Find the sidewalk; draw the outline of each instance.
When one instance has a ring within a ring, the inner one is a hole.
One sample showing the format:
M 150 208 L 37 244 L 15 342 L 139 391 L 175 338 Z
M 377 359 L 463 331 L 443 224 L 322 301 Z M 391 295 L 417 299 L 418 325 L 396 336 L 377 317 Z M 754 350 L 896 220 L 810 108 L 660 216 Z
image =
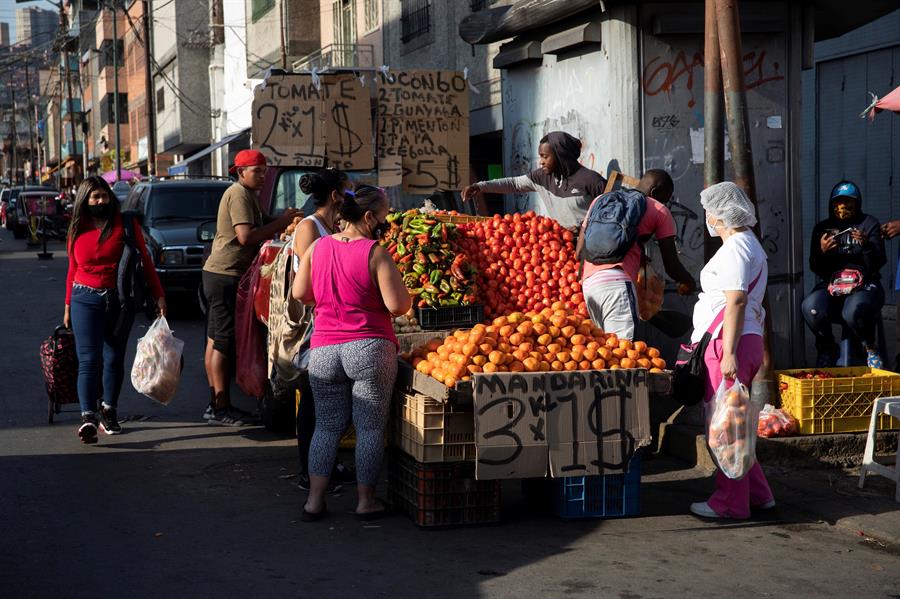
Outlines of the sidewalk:
M 894 501 L 894 483 L 884 477 L 868 475 L 864 489 L 858 489 L 859 466 L 865 443 L 865 433 L 822 435 L 758 440 L 757 456 L 769 480 L 783 516 L 790 521 L 820 521 L 839 527 L 875 544 L 900 554 L 900 504 Z M 661 437 L 661 443 L 667 455 L 692 465 L 699 476 L 714 472 L 715 466 L 707 450 L 702 428 L 688 425 L 667 425 Z M 879 433 L 877 448 L 880 455 L 894 455 L 898 433 L 894 432 Z

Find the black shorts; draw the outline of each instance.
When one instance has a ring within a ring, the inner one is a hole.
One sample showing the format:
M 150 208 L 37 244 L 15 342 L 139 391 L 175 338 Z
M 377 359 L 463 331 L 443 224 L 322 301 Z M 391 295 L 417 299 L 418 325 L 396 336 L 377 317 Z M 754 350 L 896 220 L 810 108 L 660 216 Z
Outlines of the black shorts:
M 232 358 L 234 357 L 235 343 L 235 319 L 237 292 L 240 277 L 207 272 L 203 270 L 202 275 L 203 292 L 207 303 L 207 337 L 212 340 L 214 349 Z

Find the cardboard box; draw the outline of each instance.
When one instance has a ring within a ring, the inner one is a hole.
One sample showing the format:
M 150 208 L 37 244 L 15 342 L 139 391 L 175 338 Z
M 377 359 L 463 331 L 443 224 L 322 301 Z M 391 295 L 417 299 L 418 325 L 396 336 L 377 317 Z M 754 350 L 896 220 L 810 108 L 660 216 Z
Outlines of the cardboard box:
M 474 377 L 474 400 L 476 451 L 476 477 L 480 479 L 527 478 L 545 476 L 548 471 L 552 477 L 597 475 L 623 472 L 638 449 L 651 442 L 649 411 L 649 374 L 644 368 L 556 373 L 512 373 L 478 374 Z

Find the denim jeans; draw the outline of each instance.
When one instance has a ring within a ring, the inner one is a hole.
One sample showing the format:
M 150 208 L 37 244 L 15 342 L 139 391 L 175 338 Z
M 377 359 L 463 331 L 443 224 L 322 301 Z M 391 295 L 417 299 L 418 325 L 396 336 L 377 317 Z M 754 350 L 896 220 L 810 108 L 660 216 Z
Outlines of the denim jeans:
M 876 347 L 876 334 L 875 330 L 876 320 L 884 304 L 885 296 L 883 288 L 877 283 L 870 283 L 846 296 L 832 297 L 825 288 L 817 287 L 802 301 L 802 312 L 808 327 L 815 335 L 817 351 L 830 351 L 834 344 L 834 339 L 831 327 L 832 323 L 846 324 L 852 333 L 868 347 Z
M 116 289 L 100 291 L 77 286 L 72 289 L 70 313 L 79 364 L 77 388 L 82 413 L 97 411 L 100 398 L 107 406 L 116 407 L 124 377 L 124 359 L 130 331 L 134 316 L 128 314 L 118 333 L 114 333 L 121 308 Z

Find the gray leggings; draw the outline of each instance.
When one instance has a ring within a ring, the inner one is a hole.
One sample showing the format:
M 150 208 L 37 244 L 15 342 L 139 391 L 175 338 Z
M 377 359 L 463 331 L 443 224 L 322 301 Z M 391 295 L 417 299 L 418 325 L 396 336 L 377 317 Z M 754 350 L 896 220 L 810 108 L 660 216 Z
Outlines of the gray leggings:
M 309 471 L 311 475 L 330 476 L 334 466 L 341 437 L 352 417 L 356 433 L 356 466 L 358 483 L 375 487 L 382 464 L 384 448 L 384 436 L 392 390 L 397 372 L 397 352 L 395 344 L 383 339 L 367 339 L 347 343 L 316 348 L 311 351 L 308 371 L 315 402 L 316 424 L 309 453 Z

